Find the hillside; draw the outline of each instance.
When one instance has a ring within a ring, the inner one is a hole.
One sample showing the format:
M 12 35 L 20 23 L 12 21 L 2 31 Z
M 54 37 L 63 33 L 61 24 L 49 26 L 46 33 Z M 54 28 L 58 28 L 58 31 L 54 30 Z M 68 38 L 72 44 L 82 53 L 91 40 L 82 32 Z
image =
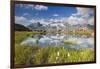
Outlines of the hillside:
M 28 28 L 20 24 L 16 24 L 15 22 L 15 28 L 14 26 L 15 31 L 33 31 Z

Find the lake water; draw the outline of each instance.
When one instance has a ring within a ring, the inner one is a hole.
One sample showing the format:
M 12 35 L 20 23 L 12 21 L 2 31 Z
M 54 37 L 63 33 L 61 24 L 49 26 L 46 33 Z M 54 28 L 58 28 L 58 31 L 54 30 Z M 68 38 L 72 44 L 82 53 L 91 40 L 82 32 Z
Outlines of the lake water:
M 21 42 L 21 45 L 26 45 L 33 46 L 38 45 L 42 47 L 51 46 L 63 46 L 64 48 L 75 49 L 80 49 L 83 48 L 81 49 L 85 48 L 89 48 L 94 49 L 94 38 L 92 37 L 79 36 L 73 35 L 65 35 L 63 34 L 64 35 L 60 34 L 53 35 L 48 34 L 46 35 L 35 35 L 31 37 L 28 37 Z

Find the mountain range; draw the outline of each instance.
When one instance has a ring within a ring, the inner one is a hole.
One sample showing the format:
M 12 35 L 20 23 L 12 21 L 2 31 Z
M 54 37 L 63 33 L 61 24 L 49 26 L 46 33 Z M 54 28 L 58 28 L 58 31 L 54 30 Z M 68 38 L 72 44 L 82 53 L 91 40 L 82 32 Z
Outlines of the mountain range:
M 40 30 L 44 30 L 48 28 L 54 28 L 54 30 L 56 26 L 57 27 L 61 29 L 61 28 L 65 27 L 67 29 L 74 29 L 87 27 L 89 29 L 93 30 L 94 29 L 94 25 L 86 24 L 85 25 L 83 24 L 71 25 L 67 23 L 52 23 L 48 25 L 44 25 L 39 22 L 35 22 L 37 23 L 33 23 L 27 26 L 26 26 L 19 24 L 15 23 L 15 31 L 29 31 Z M 58 24 L 58 25 L 57 26 L 57 24 Z M 62 24 L 63 24 L 63 25 L 62 26 Z

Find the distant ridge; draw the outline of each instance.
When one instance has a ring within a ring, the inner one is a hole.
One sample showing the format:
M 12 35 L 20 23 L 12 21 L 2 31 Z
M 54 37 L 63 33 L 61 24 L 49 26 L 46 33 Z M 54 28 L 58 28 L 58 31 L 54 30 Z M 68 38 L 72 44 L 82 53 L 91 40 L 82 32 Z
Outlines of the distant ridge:
M 15 31 L 33 31 L 23 25 L 19 24 L 16 24 L 15 22 L 15 28 L 14 26 Z

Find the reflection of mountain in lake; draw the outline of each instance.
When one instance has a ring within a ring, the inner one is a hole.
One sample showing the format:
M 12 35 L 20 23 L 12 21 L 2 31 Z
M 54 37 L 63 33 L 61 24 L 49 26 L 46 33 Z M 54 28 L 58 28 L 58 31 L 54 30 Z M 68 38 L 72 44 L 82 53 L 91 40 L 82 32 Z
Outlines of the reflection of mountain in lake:
M 94 39 L 91 37 L 87 38 L 75 36 L 71 36 L 70 34 L 70 36 L 60 35 L 41 35 L 41 38 L 38 38 L 38 36 L 36 34 L 33 38 L 31 37 L 26 38 L 26 39 L 21 42 L 21 45 L 26 45 L 33 46 L 38 45 L 42 47 L 49 46 L 64 46 L 66 48 L 75 49 L 88 48 L 92 48 L 93 50 L 94 46 Z
M 93 30 L 94 29 L 94 25 L 87 24 L 87 26 L 88 28 Z

